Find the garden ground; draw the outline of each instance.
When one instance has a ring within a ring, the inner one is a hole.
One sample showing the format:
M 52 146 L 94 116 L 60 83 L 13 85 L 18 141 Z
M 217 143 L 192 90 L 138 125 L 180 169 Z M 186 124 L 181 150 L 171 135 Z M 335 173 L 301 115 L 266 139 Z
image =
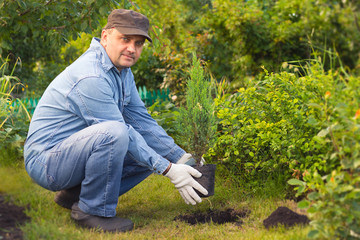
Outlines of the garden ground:
M 95 230 L 89 230 L 78 228 L 70 218 L 70 211 L 57 206 L 53 201 L 55 193 L 43 189 L 32 182 L 22 167 L 0 167 L 0 175 L 4 178 L 0 187 L 0 192 L 7 194 L 5 198 L 6 209 L 10 209 L 10 201 L 21 207 L 27 216 L 21 216 L 28 221 L 20 227 L 25 239 L 210 239 L 306 239 L 309 227 L 298 226 L 287 228 L 282 226 L 268 229 L 264 227 L 263 222 L 269 215 L 281 206 L 287 207 L 295 212 L 302 213 L 296 206 L 296 202 L 259 197 L 245 197 L 241 190 L 218 178 L 214 196 L 195 206 L 189 206 L 184 203 L 177 191 L 169 181 L 161 176 L 153 175 L 129 192 L 119 198 L 119 204 L 117 210 L 119 216 L 127 217 L 133 220 L 135 224 L 135 228 L 132 232 L 115 234 L 105 233 Z M 179 216 L 212 211 L 226 211 L 232 209 L 238 212 L 246 212 L 246 214 L 238 217 L 236 221 L 223 224 L 217 224 L 213 222 L 193 225 L 174 219 Z M 8 238 L 2 239 L 22 239 L 20 238 Z M 4 231 L 1 225 L 0 230 Z
M 12 204 L 4 199 L 8 196 L 1 194 L 0 195 L 0 239 L 10 240 L 15 239 L 21 239 L 23 238 L 21 229 L 18 226 L 23 224 L 30 219 L 24 212 L 24 208 L 13 204 Z

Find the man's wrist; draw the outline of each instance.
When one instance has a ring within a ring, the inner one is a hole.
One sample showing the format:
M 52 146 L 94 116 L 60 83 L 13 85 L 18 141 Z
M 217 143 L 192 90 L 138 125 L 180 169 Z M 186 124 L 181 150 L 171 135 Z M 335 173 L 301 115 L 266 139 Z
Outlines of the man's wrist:
M 161 174 L 165 176 L 168 172 L 170 169 L 172 165 L 171 161 L 166 169 L 166 170 Z
M 192 157 L 193 156 L 189 153 L 186 153 L 175 163 L 180 164 L 186 164 Z

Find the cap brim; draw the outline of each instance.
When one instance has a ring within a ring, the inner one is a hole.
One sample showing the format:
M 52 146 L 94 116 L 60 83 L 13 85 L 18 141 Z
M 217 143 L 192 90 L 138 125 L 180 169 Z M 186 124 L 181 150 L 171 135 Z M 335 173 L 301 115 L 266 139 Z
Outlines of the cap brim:
M 145 32 L 139 29 L 133 28 L 119 27 L 115 27 L 119 32 L 125 35 L 137 35 L 144 36 L 148 41 L 152 43 L 152 40 L 149 35 Z

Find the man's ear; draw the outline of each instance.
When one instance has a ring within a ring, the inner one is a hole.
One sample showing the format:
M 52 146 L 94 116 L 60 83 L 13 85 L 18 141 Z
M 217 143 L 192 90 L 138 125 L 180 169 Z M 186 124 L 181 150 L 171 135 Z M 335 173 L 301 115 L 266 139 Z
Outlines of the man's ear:
M 106 47 L 106 46 L 108 35 L 109 34 L 107 30 L 103 29 L 105 30 L 102 30 L 101 35 L 101 39 L 100 43 L 104 46 L 102 47 Z

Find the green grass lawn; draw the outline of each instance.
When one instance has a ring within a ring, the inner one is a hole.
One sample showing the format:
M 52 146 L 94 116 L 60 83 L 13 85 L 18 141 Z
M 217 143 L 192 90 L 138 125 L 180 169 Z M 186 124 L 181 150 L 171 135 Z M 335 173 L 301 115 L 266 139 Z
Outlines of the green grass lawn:
M 202 239 L 284 239 L 305 239 L 309 228 L 299 226 L 288 229 L 281 227 L 269 230 L 265 229 L 262 223 L 278 206 L 285 206 L 295 211 L 299 212 L 294 202 L 274 199 L 256 198 L 245 197 L 240 189 L 234 187 L 228 182 L 217 179 L 215 195 L 195 206 L 186 205 L 173 185 L 168 179 L 162 176 L 152 175 L 132 190 L 120 197 L 117 212 L 118 216 L 130 218 L 136 224 L 132 232 L 115 234 L 79 228 L 70 218 L 70 210 L 64 209 L 55 204 L 53 200 L 55 193 L 41 188 L 32 181 L 22 167 L 0 167 L 1 182 L 0 187 L 0 192 L 8 194 L 14 203 L 21 206 L 28 206 L 26 214 L 31 217 L 31 221 L 22 226 L 25 239 L 84 239 L 88 240 L 97 239 Z M 209 208 L 223 210 L 230 207 L 236 209 L 251 209 L 249 216 L 243 219 L 244 223 L 240 227 L 233 223 L 218 225 L 212 223 L 208 224 L 200 224 L 192 226 L 185 223 L 173 220 L 176 216 L 200 210 L 205 211 Z

